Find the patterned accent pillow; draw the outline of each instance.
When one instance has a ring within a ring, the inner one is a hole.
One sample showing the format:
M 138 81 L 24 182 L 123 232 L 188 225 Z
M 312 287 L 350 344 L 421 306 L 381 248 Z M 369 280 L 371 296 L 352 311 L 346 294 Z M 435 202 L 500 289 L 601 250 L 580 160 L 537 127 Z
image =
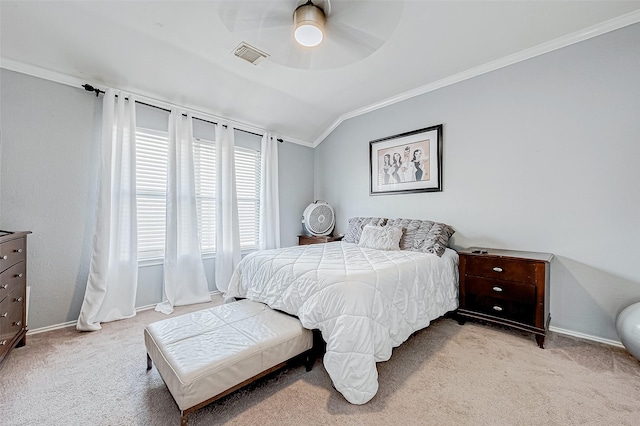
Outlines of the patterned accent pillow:
M 432 253 L 441 257 L 448 245 L 450 237 L 456 232 L 453 228 L 443 223 L 424 220 L 398 219 L 392 219 L 387 222 L 387 226 L 401 226 L 406 229 L 400 242 L 400 249 L 421 252 Z
M 361 233 L 364 226 L 370 224 L 376 226 L 384 226 L 388 220 L 386 218 L 368 217 L 355 217 L 348 220 L 348 228 L 342 240 L 344 242 L 354 243 L 356 244 L 359 242 Z
M 384 226 L 364 225 L 358 245 L 362 247 L 381 250 L 400 250 L 399 243 L 403 233 L 403 228 L 399 226 Z

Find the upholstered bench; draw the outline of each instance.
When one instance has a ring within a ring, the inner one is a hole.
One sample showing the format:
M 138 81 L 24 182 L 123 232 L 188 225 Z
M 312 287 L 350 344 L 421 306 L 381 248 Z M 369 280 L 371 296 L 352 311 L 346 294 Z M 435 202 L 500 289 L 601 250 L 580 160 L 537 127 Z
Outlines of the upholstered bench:
M 307 372 L 315 360 L 313 349 L 313 335 L 311 331 L 303 328 L 299 319 L 274 310 L 263 304 L 246 300 L 241 300 L 150 324 L 145 328 L 144 335 L 147 352 L 147 369 L 151 369 L 153 362 L 181 411 L 181 424 L 186 425 L 188 414 L 283 366 L 287 360 L 306 352 Z

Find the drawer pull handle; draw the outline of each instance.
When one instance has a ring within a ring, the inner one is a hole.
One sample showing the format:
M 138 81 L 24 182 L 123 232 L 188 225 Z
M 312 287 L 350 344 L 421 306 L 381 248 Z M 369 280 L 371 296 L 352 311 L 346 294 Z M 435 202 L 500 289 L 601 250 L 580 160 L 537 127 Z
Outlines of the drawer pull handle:
M 501 287 L 495 286 L 491 289 L 494 291 L 497 292 L 501 292 L 504 290 Z
M 22 325 L 21 321 L 16 321 L 18 322 L 14 322 L 14 326 L 20 327 Z
M 0 317 L 4 318 L 8 316 L 8 312 L 6 312 L 2 314 L 1 313 Z
M 503 270 L 502 268 L 498 267 L 493 267 L 493 271 L 498 272 L 502 272 Z
M 8 284 L 3 284 L 5 285 L 0 286 L 0 288 L 5 289 L 9 288 L 8 287 Z
M 17 302 L 22 302 L 23 298 L 21 297 L 16 298 L 14 301 Z
M 22 253 L 23 250 L 21 249 L 17 249 L 13 251 L 17 253 Z
M 6 339 L 1 341 L 0 340 L 0 344 L 1 346 L 5 346 L 7 344 L 7 340 Z
M 9 256 L 5 255 L 0 259 L 5 260 L 9 259 L 8 258 L 8 257 Z
M 23 277 L 23 273 L 22 273 L 15 275 L 16 278 L 20 278 Z
M 500 306 L 497 305 L 493 306 L 493 308 L 494 310 L 499 312 L 503 311 L 503 308 Z

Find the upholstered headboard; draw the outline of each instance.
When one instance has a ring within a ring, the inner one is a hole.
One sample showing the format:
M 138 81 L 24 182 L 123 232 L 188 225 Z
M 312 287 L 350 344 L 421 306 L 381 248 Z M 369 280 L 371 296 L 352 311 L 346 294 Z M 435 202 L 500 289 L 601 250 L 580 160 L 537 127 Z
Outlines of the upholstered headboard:
M 348 223 L 348 228 L 342 241 L 357 244 L 360 242 L 360 236 L 365 225 L 384 226 L 401 226 L 403 229 L 403 234 L 400 240 L 399 249 L 413 251 L 431 253 L 442 256 L 448 244 L 449 240 L 455 231 L 452 227 L 446 224 L 427 220 L 403 219 L 404 218 L 390 219 L 375 217 L 352 217 Z

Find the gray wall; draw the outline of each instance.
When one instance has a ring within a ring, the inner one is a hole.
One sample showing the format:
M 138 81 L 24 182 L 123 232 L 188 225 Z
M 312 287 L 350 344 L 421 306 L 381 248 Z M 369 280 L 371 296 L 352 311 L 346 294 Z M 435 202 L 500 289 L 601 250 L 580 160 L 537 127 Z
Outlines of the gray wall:
M 316 150 L 315 195 L 335 206 L 339 232 L 344 232 L 349 217 L 370 215 L 427 219 L 448 223 L 457 230 L 452 242 L 454 247 L 483 246 L 555 253 L 551 269 L 551 324 L 555 327 L 610 340 L 618 340 L 614 320 L 623 307 L 640 300 L 640 183 L 640 51 L 640 23 L 486 74 L 482 75 L 343 122 Z M 444 123 L 444 192 L 375 196 L 368 196 L 369 140 Z
M 29 329 L 35 329 L 77 320 L 86 287 L 94 228 L 99 156 L 98 140 L 100 129 L 102 97 L 98 98 L 80 89 L 2 69 L 0 75 L 2 91 L 0 95 L 1 138 L 0 145 L 0 229 L 33 231 L 28 240 L 28 282 L 31 287 L 29 314 Z M 283 245 L 295 245 L 302 211 L 313 198 L 313 149 L 283 142 L 280 147 L 281 238 Z M 159 264 L 139 268 L 139 281 L 136 306 L 144 306 L 159 302 L 162 294 L 162 268 Z M 259 146 L 259 138 L 238 132 L 236 138 L 237 144 Z M 214 290 L 214 259 L 205 259 L 205 268 L 211 289 Z M 147 123 L 163 121 L 161 117 L 149 117 Z
M 302 232 L 302 225 L 301 221 L 303 212 L 307 205 L 313 202 L 314 180 L 314 172 L 313 168 L 314 158 L 314 149 L 295 144 L 285 142 L 279 145 L 279 184 L 280 206 L 281 240 L 281 246 L 286 247 L 299 244 L 297 236 Z
M 31 288 L 28 325 L 31 329 L 65 322 L 77 318 L 84 294 L 89 266 L 91 242 L 95 221 L 94 208 L 96 201 L 99 150 L 97 144 L 90 142 L 99 136 L 101 107 L 94 97 L 82 90 L 4 70 L 0 74 L 2 86 L 0 97 L 2 140 L 0 192 L 2 207 L 0 214 L 1 229 L 33 231 L 28 238 L 28 284 Z

